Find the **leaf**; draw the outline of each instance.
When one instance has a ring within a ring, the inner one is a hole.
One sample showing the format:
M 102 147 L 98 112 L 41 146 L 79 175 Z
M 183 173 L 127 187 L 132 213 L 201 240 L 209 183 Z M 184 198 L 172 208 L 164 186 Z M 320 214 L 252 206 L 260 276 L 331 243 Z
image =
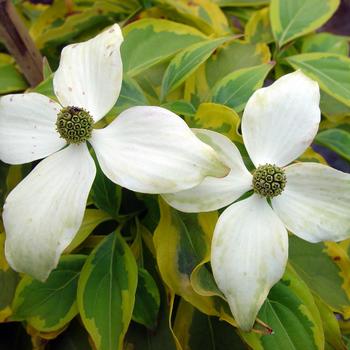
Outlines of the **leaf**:
M 339 119 L 342 119 L 347 116 L 350 115 L 350 106 L 346 106 L 346 105 L 338 101 L 333 97 L 322 91 L 321 90 L 321 94 L 320 107 L 322 112 L 325 116 L 327 118 L 332 121 L 335 121 Z
M 291 1 L 279 0 L 271 0 L 270 11 L 270 16 L 272 29 L 276 42 L 280 47 L 293 39 L 311 32 L 324 24 L 334 13 L 339 5 L 339 0 L 295 0 Z
M 0 94 L 4 94 L 16 92 L 25 90 L 26 89 L 28 85 L 25 79 L 24 78 L 15 67 L 13 64 L 1 64 L 1 61 L 0 63 L 0 77 L 1 75 L 0 84 Z
M 166 285 L 170 288 L 172 292 L 179 295 L 198 309 L 205 314 L 218 316 L 235 325 L 227 305 L 221 298 L 214 296 L 209 298 L 196 293 L 191 282 L 191 274 L 197 265 L 209 260 L 210 248 L 210 240 L 217 218 L 217 212 L 194 214 L 186 214 L 178 212 L 171 208 L 162 200 L 160 200 L 161 217 L 153 237 L 156 252 L 156 256 L 160 274 Z
M 94 202 L 97 207 L 109 214 L 112 218 L 116 218 L 118 215 L 121 203 L 122 197 L 122 192 L 121 187 L 113 182 L 108 178 L 106 176 L 101 169 L 97 161 L 96 164 L 96 176 L 91 189 L 91 195 Z
M 134 13 L 139 7 L 138 1 L 134 0 L 125 1 L 121 0 L 105 1 L 107 0 L 85 1 L 77 1 L 73 2 L 73 11 L 68 13 L 64 0 L 56 0 L 34 23 L 30 32 L 35 41 L 36 45 L 48 59 L 53 68 L 57 66 L 61 48 L 69 43 L 83 41 L 92 37 L 100 32 L 108 26 L 120 21 L 127 14 Z
M 209 87 L 213 87 L 215 83 L 224 78 L 229 74 L 239 69 L 259 65 L 270 62 L 270 52 L 268 46 L 265 44 L 252 44 L 237 40 L 236 40 L 222 48 L 218 49 L 216 53 L 210 57 L 206 63 L 205 72 L 206 79 Z
M 215 49 L 230 38 L 220 38 L 213 40 L 197 43 L 186 49 L 182 51 L 174 57 L 171 61 L 164 74 L 162 83 L 161 92 L 161 101 L 168 93 L 172 91 L 184 82 L 184 80 L 198 68 L 198 66 L 205 62 Z
M 50 77 L 53 73 L 53 72 L 48 61 L 46 57 L 43 57 L 43 78 L 44 80 Z
M 135 260 L 128 246 L 124 241 L 120 234 L 117 232 L 109 235 L 96 247 L 88 258 L 82 270 L 78 285 L 78 305 L 81 317 L 84 324 L 96 346 L 100 350 L 111 350 L 122 349 L 123 339 L 131 319 L 134 304 L 137 281 L 137 268 Z
M 229 349 L 244 350 L 247 348 L 236 332 L 234 328 L 226 322 L 221 321 L 215 317 L 210 317 L 204 314 L 182 299 L 181 300 L 176 315 L 174 327 L 174 332 L 183 349 L 200 350 L 225 350 Z
M 127 109 L 134 106 L 143 106 L 150 105 L 144 93 L 140 87 L 134 79 L 124 76 L 122 84 L 121 91 L 115 106 L 109 114 L 113 113 L 114 118 L 118 114 Z
M 266 43 L 270 43 L 274 41 L 274 36 L 273 38 L 271 27 L 269 13 L 269 8 L 264 8 L 260 10 L 255 12 L 254 12 L 248 21 L 245 27 L 245 39 L 251 43 L 260 43 L 258 42 Z
M 156 327 L 157 321 L 160 304 L 160 296 L 158 288 L 154 280 L 147 270 L 139 268 L 138 273 L 138 283 L 137 287 L 136 294 L 135 304 L 132 317 L 134 321 L 142 324 L 153 331 Z
M 289 57 L 286 60 L 296 69 L 302 69 L 305 74 L 319 83 L 321 89 L 334 98 L 348 106 L 350 106 L 350 59 L 344 56 L 328 53 L 309 53 L 307 54 L 302 54 Z
M 28 89 L 28 92 L 36 92 L 44 95 L 51 98 L 56 101 L 57 101 L 57 98 L 54 92 L 53 85 L 53 74 L 52 74 L 45 79 L 34 88 L 32 89 Z
M 207 38 L 201 32 L 191 27 L 182 24 L 160 19 L 143 19 L 130 24 L 124 28 L 123 33 L 125 38 L 121 49 L 124 71 L 131 77 L 170 57 L 179 51 L 195 43 L 203 41 Z
M 242 138 L 238 131 L 240 123 L 240 118 L 236 112 L 232 109 L 226 106 L 220 104 L 212 103 L 202 103 L 198 108 L 196 113 L 194 117 L 185 118 L 187 123 L 191 128 L 198 128 L 209 129 L 220 133 L 228 137 L 233 141 L 242 142 Z
M 239 7 L 244 6 L 256 6 L 268 4 L 271 1 L 269 0 L 214 0 L 218 5 L 222 7 L 235 6 Z
M 328 305 L 324 303 L 321 299 L 316 297 L 315 300 L 317 306 L 321 317 L 324 331 L 325 335 L 326 349 L 328 344 L 332 349 L 343 350 L 345 345 L 343 343 L 340 329 L 339 324 L 334 313 Z
M 349 48 L 348 39 L 342 36 L 338 36 L 330 33 L 316 33 L 303 38 L 301 52 L 303 53 L 322 52 L 333 53 L 348 56 L 349 52 Z
M 193 105 L 189 102 L 182 100 L 177 100 L 179 101 L 169 102 L 160 105 L 164 108 L 168 109 L 173 112 L 179 115 L 191 116 L 195 116 L 196 111 Z
M 6 321 L 7 319 L 12 313 L 11 305 L 19 279 L 18 273 L 11 269 L 6 260 L 5 255 L 4 249 L 5 235 L 3 232 L 0 232 L 0 323 Z
M 131 323 L 125 338 L 125 349 L 138 349 L 157 350 L 161 349 L 172 350 L 176 349 L 173 335 L 169 326 L 170 308 L 172 306 L 168 290 L 165 290 L 165 287 L 160 278 L 155 258 L 155 254 L 152 233 L 148 231 L 145 227 L 140 226 L 142 237 L 144 243 L 143 248 L 143 262 L 145 267 L 150 273 L 157 284 L 160 295 L 160 310 L 156 328 L 152 331 L 150 331 L 145 327 L 134 322 Z
M 35 280 L 29 276 L 25 276 L 18 285 L 13 303 L 13 314 L 10 319 L 15 321 L 26 320 L 31 326 L 40 331 L 45 332 L 52 332 L 60 329 L 68 323 L 78 312 L 76 301 L 76 294 L 79 274 L 86 258 L 84 255 L 71 255 L 62 257 L 57 267 L 49 276 L 45 283 Z
M 273 287 L 270 292 L 267 299 L 261 308 L 258 317 L 272 328 L 273 334 L 269 336 L 262 337 L 261 342 L 264 349 L 269 350 L 279 349 L 282 346 L 284 350 L 306 349 L 310 350 L 315 349 L 323 349 L 324 339 L 320 316 L 317 309 L 311 294 L 304 282 L 296 278 L 288 269 L 282 280 Z M 296 284 L 296 288 L 292 286 Z
M 350 161 L 350 132 L 340 129 L 329 129 L 319 133 L 316 137 L 314 141 L 319 144 L 324 146 L 332 150 L 349 161 Z
M 269 63 L 247 68 L 241 69 L 233 72 L 221 80 L 214 86 L 212 94 L 212 102 L 225 105 L 232 108 L 237 112 L 239 112 L 243 110 L 249 98 L 255 90 L 262 87 L 265 79 L 270 70 L 273 68 L 273 64 Z
M 340 270 L 335 261 L 327 253 L 325 243 L 310 243 L 298 238 L 295 236 L 289 236 L 289 261 L 298 274 L 305 282 L 313 293 L 317 295 L 335 311 L 345 314 L 348 318 L 350 314 L 350 293 L 343 288 L 345 282 L 344 277 L 340 274 Z
M 182 22 L 183 21 L 198 28 L 206 34 L 209 35 L 211 34 L 222 35 L 226 34 L 230 31 L 227 19 L 217 4 L 210 0 L 193 0 L 189 2 L 180 0 L 157 0 L 158 5 L 165 13 L 176 21 Z
M 65 250 L 65 253 L 68 253 L 72 251 L 80 245 L 92 232 L 99 224 L 110 219 L 110 216 L 105 212 L 101 210 L 95 209 L 86 209 L 84 215 L 82 223 L 80 227 L 73 240 Z

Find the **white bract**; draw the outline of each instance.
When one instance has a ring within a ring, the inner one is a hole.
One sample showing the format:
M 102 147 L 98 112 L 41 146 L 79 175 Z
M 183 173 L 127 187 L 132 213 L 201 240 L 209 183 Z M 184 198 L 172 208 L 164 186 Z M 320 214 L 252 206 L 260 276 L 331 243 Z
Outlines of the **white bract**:
M 236 146 L 225 136 L 209 130 L 195 130 L 198 137 L 209 144 L 221 154 L 222 160 L 232 169 L 227 177 L 219 179 L 207 178 L 199 185 L 191 189 L 163 195 L 168 203 L 179 210 L 186 212 L 197 212 L 214 210 L 230 205 L 220 216 L 215 229 L 212 244 L 211 262 L 214 276 L 218 286 L 225 295 L 235 318 L 240 328 L 247 331 L 253 326 L 256 316 L 270 289 L 283 276 L 288 256 L 288 230 L 311 243 L 327 240 L 337 241 L 350 237 L 350 175 L 317 163 L 300 163 L 288 164 L 302 154 L 311 143 L 317 132 L 320 119 L 318 84 L 298 71 L 282 77 L 269 87 L 257 90 L 248 101 L 242 119 L 242 129 L 243 139 L 250 157 L 256 168 L 253 175 L 247 170 Z M 255 193 L 249 198 L 230 204 L 236 200 L 246 192 L 253 189 Z M 271 207 L 266 199 L 271 199 Z
M 190 188 L 198 184 L 207 176 L 225 176 L 228 170 L 211 147 L 199 140 L 180 117 L 163 108 L 146 106 L 130 108 L 121 113 L 110 125 L 103 129 L 93 129 L 93 122 L 99 121 L 116 103 L 122 85 L 122 66 L 120 48 L 123 38 L 118 24 L 88 41 L 63 48 L 59 67 L 54 76 L 53 85 L 59 103 L 45 96 L 35 93 L 8 95 L 0 99 L 0 159 L 6 163 L 17 164 L 29 162 L 46 157 L 8 196 L 4 205 L 3 218 L 6 235 L 5 251 L 7 260 L 15 270 L 27 273 L 41 280 L 45 280 L 53 268 L 57 265 L 60 255 L 73 239 L 81 224 L 88 195 L 95 177 L 96 168 L 85 141 L 91 143 L 103 172 L 112 181 L 131 190 L 147 193 L 171 192 Z

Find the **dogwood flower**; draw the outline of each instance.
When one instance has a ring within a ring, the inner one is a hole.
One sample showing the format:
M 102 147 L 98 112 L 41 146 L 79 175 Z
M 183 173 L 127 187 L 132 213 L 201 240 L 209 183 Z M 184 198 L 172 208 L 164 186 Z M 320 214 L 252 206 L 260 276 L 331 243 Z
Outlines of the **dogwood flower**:
M 309 242 L 317 242 L 326 240 L 337 241 L 350 237 L 350 175 L 317 163 L 299 163 L 287 165 L 302 154 L 311 143 L 317 132 L 320 119 L 318 84 L 307 77 L 302 72 L 298 71 L 284 76 L 268 87 L 257 90 L 248 101 L 242 119 L 242 135 L 247 150 L 256 168 L 252 174 L 247 170 L 236 146 L 225 136 L 209 130 L 195 130 L 198 137 L 209 144 L 221 154 L 223 160 L 231 169 L 229 175 L 221 179 L 207 178 L 199 185 L 191 189 L 164 195 L 165 200 L 176 209 L 186 212 L 198 212 L 215 210 L 229 205 L 220 216 L 215 228 L 212 242 L 211 261 L 213 274 L 219 288 L 225 295 L 232 313 L 241 329 L 248 330 L 253 326 L 256 316 L 270 289 L 283 275 L 288 257 L 288 230 Z M 251 189 L 255 193 L 246 199 L 230 204 Z
M 32 171 L 7 197 L 3 213 L 3 220 L 6 233 L 5 253 L 8 261 L 15 270 L 27 273 L 44 281 L 58 262 L 60 255 L 73 239 L 82 222 L 88 195 L 96 173 L 95 165 L 85 142 L 91 143 L 104 174 L 115 183 L 135 191 L 147 193 L 157 193 L 181 190 L 195 186 L 206 176 L 225 176 L 228 171 L 212 148 L 199 140 L 180 117 L 163 108 L 146 106 L 130 108 L 121 113 L 110 125 L 103 129 L 94 129 L 93 124 L 101 119 L 116 103 L 122 84 L 122 66 L 120 48 L 123 38 L 118 24 L 113 26 L 94 38 L 85 42 L 64 47 L 59 67 L 53 78 L 54 90 L 59 103 L 38 93 L 28 93 L 4 96 L 0 100 L 0 159 L 6 163 L 17 164 L 29 162 L 46 157 Z

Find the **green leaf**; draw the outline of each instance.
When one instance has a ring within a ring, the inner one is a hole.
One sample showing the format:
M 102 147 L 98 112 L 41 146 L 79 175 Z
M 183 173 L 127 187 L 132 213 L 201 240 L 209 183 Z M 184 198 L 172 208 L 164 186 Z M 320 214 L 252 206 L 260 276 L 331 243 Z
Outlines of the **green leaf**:
M 213 40 L 197 43 L 177 54 L 171 61 L 167 69 L 164 74 L 162 83 L 161 92 L 161 99 L 163 99 L 168 93 L 172 91 L 184 82 L 185 79 L 189 76 L 204 62 L 205 62 L 215 49 L 230 38 L 220 38 Z
M 44 80 L 48 78 L 52 75 L 53 72 L 48 61 L 46 57 L 43 57 L 43 78 Z
M 330 121 L 335 121 L 340 118 L 341 119 L 349 115 L 350 115 L 350 106 L 346 106 L 346 105 L 340 102 L 333 97 L 322 91 L 321 92 L 320 108 L 322 112 Z
M 211 0 L 190 1 L 176 0 L 157 0 L 155 1 L 162 11 L 170 18 L 176 21 L 187 23 L 199 29 L 208 35 L 214 34 L 218 35 L 222 35 L 226 34 L 230 31 L 227 19 L 225 15 L 221 10 L 218 5 Z
M 86 257 L 82 255 L 71 255 L 62 257 L 56 269 L 51 272 L 46 282 L 40 282 L 26 275 L 20 282 L 17 288 L 15 298 L 13 304 L 13 314 L 11 318 L 13 321 L 25 320 L 32 326 L 40 331 L 47 332 L 51 332 L 60 329 L 70 321 L 78 312 L 76 301 L 76 297 L 78 278 Z
M 303 304 L 302 300 L 283 282 L 280 282 L 272 288 L 266 301 L 260 310 L 258 317 L 270 326 L 273 331 L 273 335 L 263 337 L 261 340 L 264 349 L 270 349 L 272 350 L 282 348 L 286 350 L 306 349 L 311 350 L 322 349 L 322 347 L 316 345 L 314 339 L 312 331 L 313 323 L 310 319 L 310 315 L 306 315 L 307 306 Z
M 271 1 L 269 0 L 214 0 L 219 6 L 224 7 L 235 6 L 239 7 L 244 6 L 256 6 L 268 4 Z
M 319 133 L 315 138 L 315 142 L 324 146 L 332 150 L 340 155 L 349 161 L 350 161 L 350 133 L 344 130 L 340 129 L 329 129 Z
M 189 102 L 182 100 L 178 100 L 173 102 L 168 102 L 161 105 L 164 108 L 168 109 L 176 114 L 181 115 L 190 116 L 194 116 L 196 112 L 196 111 L 193 105 Z
M 254 349 L 265 350 L 286 349 L 290 350 L 305 349 L 324 350 L 324 336 L 321 318 L 313 296 L 306 283 L 303 281 L 289 263 L 281 280 L 271 289 L 267 298 L 259 312 L 258 319 L 262 321 L 270 327 L 268 335 L 260 336 L 256 333 L 239 332 L 243 339 Z M 255 327 L 259 328 L 257 322 Z
M 243 350 L 248 349 L 235 331 L 235 328 L 230 325 L 226 322 L 221 321 L 215 317 L 210 317 L 204 314 L 182 299 L 181 300 L 177 312 L 174 327 L 174 332 L 183 349 L 200 350 L 226 350 L 230 349 L 239 350 Z
M 350 58 L 340 55 L 328 53 L 309 53 L 307 54 L 302 54 L 289 57 L 286 60 L 296 69 L 302 69 L 305 74 L 318 82 L 322 90 L 339 101 L 350 107 Z
M 192 128 L 198 128 L 209 129 L 220 133 L 228 137 L 233 141 L 242 142 L 242 138 L 238 131 L 240 123 L 240 118 L 238 114 L 232 109 L 228 107 L 221 104 L 211 103 L 203 103 L 199 105 L 199 106 L 194 117 L 190 117 L 186 118 L 187 124 Z
M 97 349 L 102 350 L 118 350 L 122 349 L 123 339 L 131 319 L 134 304 L 137 281 L 137 268 L 135 260 L 128 246 L 124 241 L 120 234 L 117 232 L 109 235 L 96 247 L 88 258 L 82 270 L 78 286 L 78 307 L 84 324 L 95 344 Z
M 310 243 L 298 238 L 295 236 L 289 236 L 289 259 L 290 263 L 299 275 L 306 283 L 312 292 L 316 294 L 334 310 L 340 313 L 345 313 L 350 314 L 350 300 L 343 286 L 345 286 L 344 276 L 334 260 L 327 254 L 325 243 Z
M 135 303 L 132 319 L 152 330 L 154 330 L 156 326 L 160 304 L 160 296 L 158 288 L 154 280 L 147 270 L 139 268 L 138 273 L 138 284 L 137 286 Z
M 53 85 L 53 74 L 52 74 L 49 76 L 40 83 L 34 88 L 32 89 L 28 89 L 28 92 L 36 92 L 44 95 L 53 99 L 57 101 L 57 98 L 54 92 Z
M 212 102 L 229 106 L 237 112 L 239 112 L 243 110 L 249 98 L 256 89 L 261 88 L 267 75 L 274 65 L 269 63 L 261 65 L 242 69 L 233 72 L 221 80 L 214 86 L 212 94 Z
M 121 203 L 122 193 L 121 187 L 113 182 L 108 178 L 106 176 L 101 169 L 97 161 L 96 164 L 96 176 L 93 184 L 91 190 L 91 195 L 94 202 L 96 206 L 107 213 L 114 218 L 118 216 L 119 211 Z
M 157 326 L 155 330 L 150 331 L 145 327 L 135 322 L 131 322 L 126 335 L 124 349 L 158 350 L 162 349 L 167 350 L 176 350 L 174 339 L 169 326 L 169 311 L 170 313 L 169 291 L 165 289 L 165 287 L 160 278 L 158 269 L 154 255 L 153 237 L 151 232 L 149 232 L 144 226 L 141 231 L 143 242 L 144 242 L 142 256 L 143 254 L 143 261 L 145 268 L 149 271 L 156 282 L 160 293 L 160 309 L 159 316 L 157 320 Z
M 16 288 L 18 283 L 19 279 L 18 273 L 11 269 L 6 260 L 5 255 L 4 249 L 5 235 L 3 232 L 0 232 L 0 323 L 5 321 L 11 315 L 12 311 L 10 306 L 14 297 Z
M 248 43 L 236 40 L 226 46 L 218 49 L 216 53 L 207 60 L 205 70 L 206 77 L 209 87 L 213 87 L 215 83 L 224 78 L 229 74 L 239 69 L 259 65 L 270 62 L 270 52 L 268 46 L 262 43 L 256 44 Z
M 114 117 L 118 114 L 127 109 L 134 106 L 143 106 L 150 105 L 144 93 L 140 87 L 134 79 L 124 76 L 120 94 L 118 98 L 117 102 L 115 106 L 109 114 L 113 113 Z
M 210 251 L 210 240 L 217 218 L 217 212 L 194 214 L 187 214 L 178 212 L 170 207 L 162 200 L 160 200 L 160 207 L 161 215 L 160 220 L 153 237 L 156 252 L 156 256 L 159 269 L 162 278 L 171 291 L 182 297 L 205 314 L 219 316 L 234 325 L 234 323 L 226 302 L 217 296 L 208 297 L 198 294 L 194 289 L 191 282 L 191 274 L 198 265 L 209 261 Z
M 124 72 L 127 72 L 129 76 L 133 76 L 170 57 L 179 51 L 197 42 L 203 41 L 208 38 L 197 30 L 191 27 L 182 24 L 160 19 L 143 19 L 127 25 L 123 31 L 125 38 L 121 48 Z
M 110 216 L 105 212 L 101 210 L 97 209 L 86 209 L 84 215 L 82 223 L 80 227 L 73 240 L 65 250 L 65 253 L 68 253 L 72 251 L 80 245 L 92 232 L 99 224 L 110 219 Z
M 62 47 L 70 43 L 87 40 L 100 32 L 108 26 L 123 19 L 127 15 L 135 12 L 140 6 L 137 0 L 118 0 L 108 1 L 104 0 L 88 1 L 73 1 L 73 11 L 68 13 L 64 0 L 56 0 L 48 9 L 41 14 L 31 27 L 31 34 L 35 41 L 36 45 L 47 58 L 54 69 L 58 63 Z
M 266 43 L 270 43 L 274 41 L 271 28 L 269 12 L 269 8 L 264 8 L 264 9 L 254 12 L 248 21 L 245 27 L 245 38 L 251 43 L 260 43 L 258 42 Z
M 24 78 L 14 66 L 13 64 L 1 64 L 0 62 L 0 94 L 4 94 L 21 91 L 25 90 L 28 86 L 27 82 Z
M 281 0 L 271 0 L 270 11 L 270 16 L 272 29 L 276 42 L 280 47 L 293 39 L 311 32 L 323 25 L 333 14 L 339 5 L 339 0 L 295 0 L 291 1 Z
M 335 315 L 330 307 L 326 304 L 319 298 L 315 298 L 316 303 L 322 320 L 324 332 L 325 333 L 326 349 L 328 344 L 331 349 L 335 349 L 344 350 L 344 343 L 343 343 L 340 329 L 339 324 Z
M 302 47 L 301 49 L 302 53 L 322 52 L 333 53 L 348 56 L 349 52 L 349 48 L 348 39 L 343 36 L 339 36 L 329 33 L 316 33 L 303 38 L 302 43 Z

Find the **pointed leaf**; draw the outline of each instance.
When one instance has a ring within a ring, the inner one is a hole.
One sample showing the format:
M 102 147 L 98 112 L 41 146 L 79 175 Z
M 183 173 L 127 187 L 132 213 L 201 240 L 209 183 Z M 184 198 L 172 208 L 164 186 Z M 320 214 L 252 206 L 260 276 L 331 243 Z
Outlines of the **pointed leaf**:
M 350 161 L 350 132 L 340 129 L 329 129 L 319 133 L 315 138 L 315 142 L 324 146 L 332 150 L 349 161 Z
M 124 72 L 127 72 L 129 76 L 133 76 L 162 61 L 168 58 L 177 52 L 195 43 L 205 40 L 206 36 L 194 28 L 182 24 L 160 19 L 143 19 L 127 25 L 123 30 L 124 38 L 124 42 L 121 48 Z
M 78 307 L 84 324 L 96 346 L 100 350 L 118 350 L 122 349 L 123 339 L 128 327 L 131 317 L 134 304 L 137 281 L 137 268 L 135 260 L 128 246 L 118 232 L 109 235 L 96 247 L 88 258 L 82 270 L 78 286 Z
M 56 269 L 53 271 L 45 282 L 38 281 L 26 275 L 20 282 L 18 286 L 13 304 L 13 308 L 14 312 L 11 319 L 16 321 L 25 320 L 32 326 L 38 330 L 44 332 L 52 332 L 60 329 L 68 323 L 78 312 L 76 301 L 76 294 L 79 275 L 86 258 L 84 255 L 71 255 L 62 257 Z
M 303 72 L 311 78 L 315 80 L 319 83 L 321 89 L 331 96 L 348 106 L 350 106 L 350 58 L 340 55 L 328 53 L 309 53 L 307 54 L 302 54 L 289 57 L 286 60 L 296 69 L 302 69 Z
M 322 26 L 333 14 L 336 10 L 339 4 L 339 0 L 295 0 L 291 1 L 279 0 L 271 0 L 270 10 L 270 14 L 272 29 L 274 35 L 277 43 L 281 46 L 293 39 L 308 33 Z
M 138 272 L 138 282 L 136 294 L 135 305 L 133 312 L 133 320 L 144 325 L 145 326 L 150 329 L 155 329 L 157 321 L 160 304 L 160 297 L 158 288 L 154 280 L 147 270 L 140 268 Z
M 237 112 L 243 111 L 245 105 L 249 98 L 256 89 L 261 88 L 266 77 L 270 70 L 273 68 L 273 64 L 269 63 L 270 64 L 265 64 L 248 68 L 241 69 L 233 72 L 221 80 L 214 86 L 212 94 L 212 102 L 226 105 L 232 108 Z
M 172 91 L 176 88 L 191 74 L 195 71 L 198 66 L 204 62 L 211 54 L 215 49 L 230 38 L 220 38 L 195 44 L 188 48 L 182 51 L 174 57 L 171 61 L 164 74 L 162 83 L 161 92 L 161 99 L 168 95 L 168 93 Z

